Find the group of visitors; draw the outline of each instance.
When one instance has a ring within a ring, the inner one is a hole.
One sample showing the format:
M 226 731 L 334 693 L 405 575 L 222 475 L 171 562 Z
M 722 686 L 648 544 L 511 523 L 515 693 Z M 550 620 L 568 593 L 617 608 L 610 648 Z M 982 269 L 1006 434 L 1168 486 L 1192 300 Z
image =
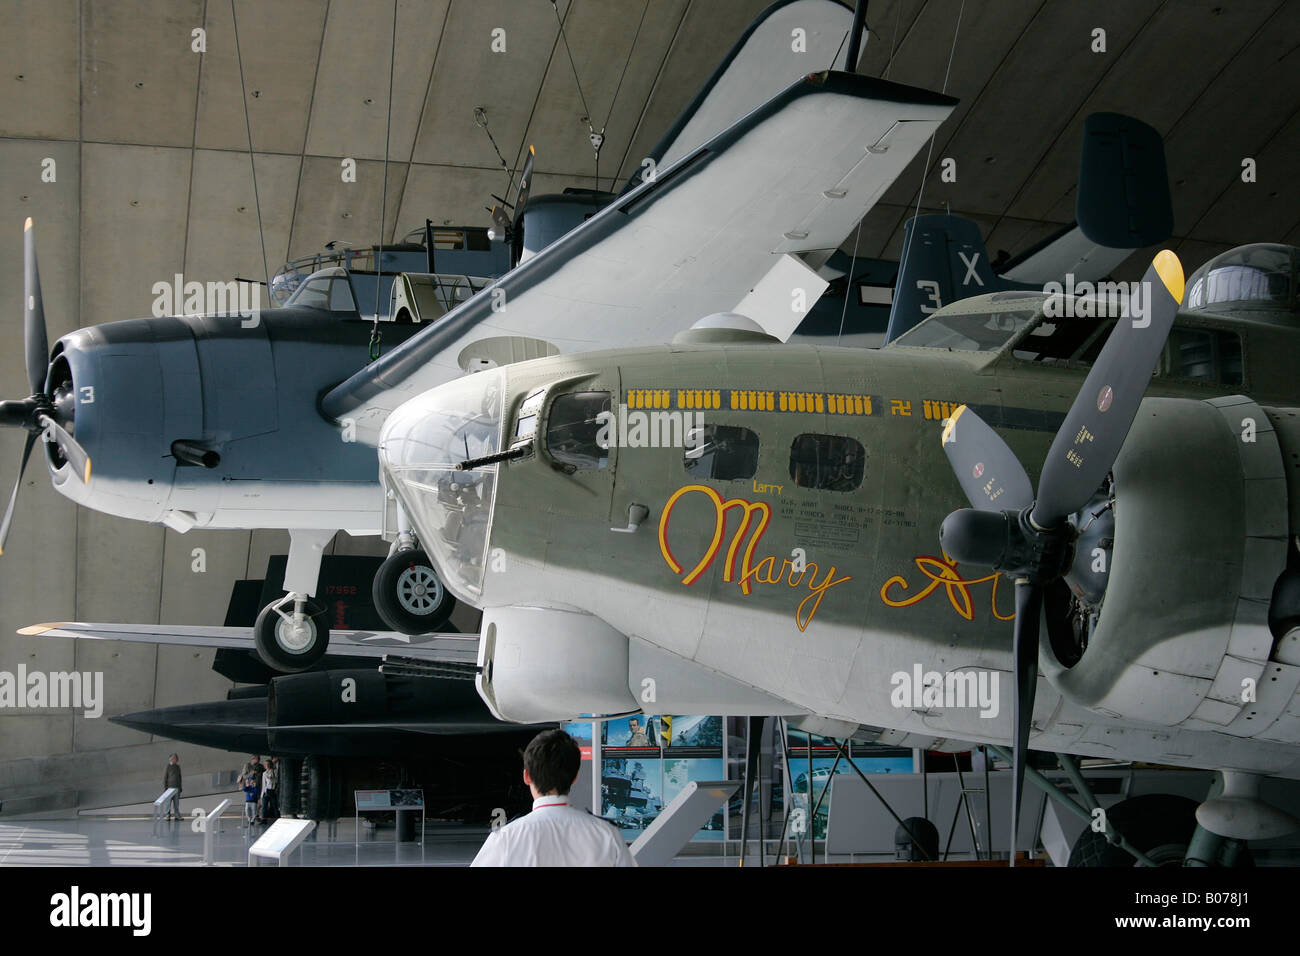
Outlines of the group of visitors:
M 244 793 L 244 815 L 246 823 L 269 823 L 280 816 L 277 796 L 277 788 L 279 781 L 279 766 L 278 757 L 269 757 L 266 764 L 262 763 L 260 755 L 254 755 L 244 766 L 238 778 L 238 785 Z

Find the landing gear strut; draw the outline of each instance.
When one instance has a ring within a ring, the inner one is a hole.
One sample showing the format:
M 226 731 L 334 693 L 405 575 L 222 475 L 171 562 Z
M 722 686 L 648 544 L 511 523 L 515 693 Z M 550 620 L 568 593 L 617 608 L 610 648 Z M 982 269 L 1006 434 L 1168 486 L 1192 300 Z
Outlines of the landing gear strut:
M 456 605 L 456 600 L 442 583 L 432 562 L 424 551 L 417 547 L 413 535 L 407 533 L 399 537 L 391 553 L 376 573 L 372 586 L 373 603 L 381 618 L 395 631 L 413 635 L 433 632 L 444 626 Z
M 329 628 L 325 608 L 311 599 L 316 590 L 323 550 L 335 532 L 316 529 L 290 531 L 290 546 L 284 582 L 287 593 L 284 597 L 264 607 L 258 616 L 254 628 L 255 648 L 260 658 L 270 667 L 279 672 L 294 672 L 308 669 L 324 656 L 329 644 Z

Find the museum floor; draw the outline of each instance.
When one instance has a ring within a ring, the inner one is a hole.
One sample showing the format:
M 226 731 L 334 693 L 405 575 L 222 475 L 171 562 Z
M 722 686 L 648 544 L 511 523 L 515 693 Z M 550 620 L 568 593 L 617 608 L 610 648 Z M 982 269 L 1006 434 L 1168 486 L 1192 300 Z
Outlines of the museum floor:
M 188 814 L 200 805 L 201 798 L 181 801 L 185 819 L 155 824 L 148 804 L 58 816 L 17 818 L 0 823 L 0 866 L 203 866 L 204 837 Z M 395 829 L 391 824 L 375 827 L 354 818 L 344 818 L 332 824 L 321 824 L 292 855 L 288 865 L 316 867 L 363 866 L 467 866 L 487 835 L 487 827 L 437 821 L 426 822 L 423 842 L 394 843 Z M 231 808 L 223 816 L 213 840 L 213 866 L 246 866 L 249 848 L 265 830 L 263 826 L 246 827 L 240 813 Z M 694 855 L 677 859 L 676 865 L 735 865 L 735 858 Z

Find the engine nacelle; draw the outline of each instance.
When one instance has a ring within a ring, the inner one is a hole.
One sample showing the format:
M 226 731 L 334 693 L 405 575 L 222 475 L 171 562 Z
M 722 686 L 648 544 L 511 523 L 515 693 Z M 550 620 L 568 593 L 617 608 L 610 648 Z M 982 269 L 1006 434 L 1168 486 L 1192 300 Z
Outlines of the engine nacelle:
M 591 614 L 569 610 L 527 607 L 496 607 L 483 610 L 476 688 L 492 713 L 502 721 L 535 723 L 631 713 L 712 714 L 730 716 L 775 715 L 797 717 L 804 714 L 796 705 L 770 695 L 702 665 L 639 640 L 632 640 Z M 857 727 L 833 720 L 815 732 L 851 735 Z
M 628 638 L 591 614 L 554 609 L 522 607 L 485 608 L 483 615 L 476 687 L 493 714 L 501 720 L 525 723 L 568 720 L 591 714 L 603 715 L 636 712 L 641 708 L 628 689 Z
M 1297 495 L 1295 471 L 1283 463 L 1289 435 L 1280 435 L 1266 411 L 1242 396 L 1205 401 L 1146 399 L 1114 466 L 1115 530 L 1103 605 L 1088 646 L 1077 664 L 1062 666 L 1045 632 L 1041 649 L 1045 675 L 1067 699 L 1105 715 L 1167 726 L 1179 725 L 1249 736 L 1260 734 L 1282 715 L 1295 690 L 1295 674 L 1278 684 L 1270 658 L 1275 638 L 1269 627 L 1269 602 L 1276 581 L 1286 567 L 1289 536 L 1296 533 L 1287 506 Z
M 268 693 L 268 727 L 315 725 L 336 725 L 380 721 L 389 717 L 389 693 L 385 675 L 372 668 L 361 669 L 318 671 L 280 676 L 271 681 Z

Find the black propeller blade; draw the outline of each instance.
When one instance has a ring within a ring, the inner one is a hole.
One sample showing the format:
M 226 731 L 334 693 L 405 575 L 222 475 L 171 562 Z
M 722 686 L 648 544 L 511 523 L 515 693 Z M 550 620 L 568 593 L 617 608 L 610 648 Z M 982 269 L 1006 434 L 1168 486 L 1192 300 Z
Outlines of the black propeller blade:
M 519 189 L 514 206 L 516 213 L 516 223 L 522 216 L 530 193 L 532 176 L 535 158 L 535 148 L 530 144 L 529 153 L 522 170 Z
M 1016 608 L 1013 637 L 1015 696 L 1013 711 L 1014 734 L 1011 848 L 1011 865 L 1014 866 L 1017 843 L 1023 785 L 1030 731 L 1036 692 L 1040 619 L 1043 596 L 1042 588 L 1027 579 L 1017 579 L 1015 588 Z
M 1130 302 L 1128 319 L 1119 319 L 1084 382 L 1044 461 L 1032 520 L 1040 527 L 1052 526 L 1087 503 L 1110 470 L 1130 428 L 1174 320 L 1184 292 L 1184 275 L 1176 254 L 1165 249 L 1156 255 L 1139 285 L 1139 294 Z M 1139 300 L 1145 296 L 1145 313 L 1138 315 Z
M 498 202 L 489 210 L 494 226 L 488 237 L 495 239 L 500 239 L 511 244 L 512 266 L 517 264 L 522 248 L 520 237 L 520 228 L 525 208 L 530 194 L 532 174 L 535 160 L 535 148 L 530 144 L 527 158 L 521 172 L 519 187 L 513 205 L 501 197 L 491 194 Z M 514 209 L 513 220 L 506 209 Z
M 973 508 L 1021 509 L 1033 503 L 1033 488 L 1021 464 L 1000 436 L 976 414 L 963 405 L 953 412 L 943 430 L 943 449 Z
M 504 239 L 508 237 L 511 229 L 511 221 L 501 205 L 494 205 L 491 210 L 491 214 L 492 220 L 497 230 L 497 235 Z
M 25 363 L 31 394 L 27 399 L 0 402 L 0 427 L 21 427 L 28 431 L 18 472 L 0 528 L 0 555 L 3 551 L 15 513 L 17 496 L 33 447 L 42 434 L 56 445 L 80 480 L 88 483 L 91 471 L 89 455 L 56 418 L 60 413 L 54 398 L 44 390 L 50 357 L 35 246 L 33 222 L 29 216 L 24 222 L 24 341 Z
M 1068 570 L 1067 562 L 1077 531 L 1065 518 L 1086 506 L 1111 470 L 1128 433 L 1183 297 L 1184 279 L 1181 263 L 1171 251 L 1158 252 L 1129 305 L 1129 315 L 1118 320 L 1056 435 L 1042 469 L 1036 501 L 1021 464 L 998 434 L 964 405 L 955 412 L 944 428 L 943 448 L 973 508 L 952 512 L 940 528 L 941 547 L 956 562 L 992 567 L 1016 580 L 1016 609 L 1013 639 L 1013 666 L 1015 683 L 1011 863 L 1014 867 L 1022 789 L 1036 688 L 1040 623 L 1045 589 L 1057 587 Z
M 28 216 L 24 225 L 24 325 L 26 366 L 31 393 L 35 395 L 43 394 L 49 359 L 49 352 L 42 298 L 34 242 L 33 220 Z
M 37 433 L 28 433 L 20 461 L 20 466 L 0 528 L 0 555 L 3 555 L 4 548 L 15 511 L 17 495 L 22 481 L 23 475 L 33 447 L 38 437 Z

